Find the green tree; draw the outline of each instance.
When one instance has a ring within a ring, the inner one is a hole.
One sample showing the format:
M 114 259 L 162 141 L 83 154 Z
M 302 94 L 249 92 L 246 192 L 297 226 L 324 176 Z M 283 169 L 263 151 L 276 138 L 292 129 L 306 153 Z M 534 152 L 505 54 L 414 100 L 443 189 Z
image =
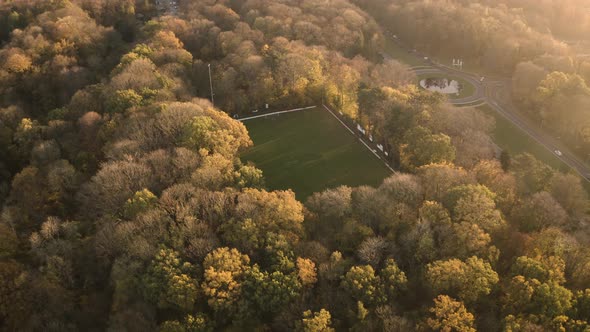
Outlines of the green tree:
M 193 307 L 197 297 L 198 287 L 198 282 L 190 275 L 194 274 L 194 267 L 188 262 L 181 263 L 178 252 L 168 249 L 161 249 L 152 262 L 143 280 L 146 296 L 161 308 L 177 308 L 186 311 L 190 311 Z
M 519 315 L 520 316 L 509 315 L 504 318 L 503 323 L 503 327 L 504 331 L 509 332 L 514 332 L 537 331 L 544 331 L 544 327 L 533 321 L 536 321 L 536 317 L 530 317 Z
M 126 90 L 120 90 L 116 91 L 108 102 L 108 110 L 112 113 L 121 113 L 131 108 L 140 106 L 144 98 L 133 89 L 128 89 Z
M 303 332 L 332 332 L 336 331 L 331 327 L 331 316 L 328 310 L 322 309 L 318 312 L 312 312 L 308 310 L 303 313 L 303 319 L 299 322 L 297 330 Z
M 504 309 L 506 313 L 515 314 L 523 313 L 537 316 L 546 323 L 558 316 L 566 314 L 573 308 L 575 301 L 572 292 L 561 285 L 566 281 L 564 274 L 565 264 L 562 259 L 554 256 L 548 257 L 541 257 L 532 258 L 524 256 L 518 258 L 512 267 L 512 273 L 513 277 L 505 289 L 506 297 L 504 303 Z
M 482 230 L 477 224 L 473 224 L 466 222 L 452 224 L 451 228 L 442 235 L 440 248 L 441 254 L 445 257 L 453 257 L 461 259 L 466 259 L 474 255 L 492 262 L 496 262 L 499 256 L 499 251 L 496 247 L 492 245 L 492 239 L 490 235 Z
M 524 193 L 533 193 L 546 190 L 554 173 L 554 170 L 540 161 L 530 154 L 524 153 L 513 158 L 511 169 L 516 178 L 519 192 Z
M 451 225 L 451 219 L 448 210 L 441 204 L 437 202 L 431 201 L 425 201 L 419 210 L 419 218 L 423 221 L 427 222 L 434 227 L 441 227 L 443 228 Z
M 217 145 L 217 139 L 220 138 L 216 133 L 219 129 L 218 125 L 212 118 L 205 116 L 196 116 L 192 121 L 189 128 L 187 130 L 187 145 L 196 150 L 204 148 L 212 153 Z
M 138 214 L 145 211 L 154 206 L 158 199 L 154 194 L 147 189 L 145 189 L 136 192 L 132 198 L 128 199 L 125 205 L 123 215 L 129 219 L 133 219 Z
M 566 331 L 581 332 L 585 332 L 590 329 L 590 325 L 586 321 L 582 320 L 578 320 L 572 319 L 565 315 L 561 315 L 553 319 L 551 323 L 551 327 L 556 331 Z
M 353 299 L 357 300 L 369 305 L 375 305 L 384 302 L 385 298 L 383 292 L 383 287 L 379 276 L 375 275 L 374 269 L 369 265 L 363 266 L 354 266 L 347 272 L 342 281 L 341 285 Z
M 435 294 L 449 294 L 457 297 L 467 303 L 474 303 L 481 297 L 490 294 L 494 286 L 498 283 L 499 279 L 498 275 L 492 268 L 490 264 L 479 258 L 474 256 L 469 258 L 464 262 L 457 259 L 452 259 L 444 261 L 436 261 L 427 265 L 425 275 L 427 283 Z
M 572 311 L 570 315 L 571 317 L 579 320 L 583 320 L 590 323 L 590 289 L 581 290 L 576 292 L 574 297 Z
M 522 313 L 536 315 L 542 320 L 547 321 L 564 314 L 572 307 L 572 292 L 554 281 L 542 282 L 537 279 L 528 279 L 523 276 L 519 275 L 512 278 L 510 282 L 505 289 L 506 296 L 504 299 L 504 311 L 511 314 L 517 314 Z
M 450 137 L 444 134 L 432 134 L 429 129 L 419 126 L 409 130 L 404 136 L 404 143 L 400 148 L 400 157 L 402 166 L 406 169 L 413 170 L 418 167 L 434 163 L 439 163 L 452 162 L 455 158 L 455 149 L 451 142 Z
M 495 199 L 496 195 L 490 191 L 487 187 L 480 185 L 465 185 L 456 187 L 447 192 L 445 199 L 445 204 L 452 213 L 453 220 L 457 222 L 466 222 L 478 225 L 482 229 L 486 232 L 492 234 L 501 229 L 505 224 L 501 214 L 496 208 Z
M 261 189 L 265 187 L 265 184 L 263 175 L 262 170 L 250 165 L 245 165 L 240 167 L 236 174 L 236 182 L 238 188 L 256 188 Z
M 283 272 L 277 271 L 270 273 L 261 270 L 256 265 L 245 273 L 244 289 L 245 295 L 249 301 L 253 301 L 262 312 L 267 313 L 272 313 L 280 311 L 286 305 L 298 296 L 301 288 L 301 284 L 298 279 L 296 274 L 284 274 Z
M 539 256 L 541 257 L 531 258 L 526 256 L 522 256 L 517 258 L 511 269 L 512 275 L 521 275 L 528 279 L 536 279 L 543 282 L 553 281 L 562 284 L 566 281 L 565 276 L 565 262 L 561 258 L 553 256 L 547 257 Z
M 422 264 L 431 262 L 441 257 L 441 251 L 437 248 L 445 235 L 449 233 L 449 230 L 452 224 L 448 211 L 440 203 L 431 201 L 425 201 L 419 209 L 418 215 L 419 219 L 417 224 L 408 232 L 401 237 L 400 243 L 405 250 L 404 258 L 409 259 L 413 259 Z
M 417 171 L 417 175 L 422 179 L 422 187 L 425 195 L 425 199 L 431 201 L 443 202 L 443 199 L 447 191 L 455 187 L 475 183 L 473 175 L 462 168 L 449 164 L 432 164 L 420 167 Z
M 502 150 L 500 157 L 500 160 L 502 168 L 505 172 L 508 172 L 510 169 L 512 161 L 510 153 L 506 150 Z
M 590 96 L 590 91 L 583 78 L 576 74 L 571 74 L 555 71 L 547 75 L 545 79 L 540 82 L 536 92 L 533 97 L 539 110 L 538 117 L 542 123 L 565 133 L 569 126 L 573 126 L 577 127 L 575 123 L 575 118 L 571 115 L 577 106 L 575 103 L 578 96 Z M 566 109 L 569 113 L 564 113 Z
M 214 332 L 214 327 L 213 323 L 208 316 L 202 313 L 198 313 L 194 315 L 189 314 L 181 321 L 167 321 L 162 324 L 159 329 L 160 332 Z
M 285 252 L 289 250 L 291 241 L 296 242 L 303 232 L 303 216 L 302 205 L 296 200 L 293 191 L 280 191 L 270 192 L 250 188 L 246 188 L 236 196 L 236 204 L 233 217 L 222 224 L 220 230 L 224 240 L 238 249 L 250 255 L 263 251 L 271 257 L 280 249 Z M 269 250 L 273 247 L 277 250 Z
M 385 263 L 385 265 L 379 273 L 380 278 L 383 284 L 385 295 L 389 301 L 392 301 L 399 298 L 400 294 L 404 292 L 407 288 L 407 284 L 408 280 L 404 272 L 397 266 L 396 262 L 392 259 L 388 259 Z

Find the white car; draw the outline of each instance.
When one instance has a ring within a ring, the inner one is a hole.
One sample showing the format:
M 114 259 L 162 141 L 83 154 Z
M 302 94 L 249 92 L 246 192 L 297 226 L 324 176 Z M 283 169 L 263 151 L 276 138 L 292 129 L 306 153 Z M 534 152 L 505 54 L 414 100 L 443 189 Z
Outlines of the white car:
M 561 151 L 559 150 L 555 150 L 554 153 L 558 156 L 562 156 L 563 155 Z

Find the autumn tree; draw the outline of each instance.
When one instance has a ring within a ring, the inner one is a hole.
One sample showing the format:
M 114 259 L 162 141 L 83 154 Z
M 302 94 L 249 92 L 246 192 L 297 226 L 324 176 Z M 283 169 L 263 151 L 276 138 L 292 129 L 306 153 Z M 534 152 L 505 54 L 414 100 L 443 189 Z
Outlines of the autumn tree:
M 483 296 L 490 294 L 491 290 L 499 280 L 498 274 L 492 268 L 490 264 L 481 259 L 474 256 L 464 261 L 456 259 L 452 259 L 445 261 L 438 261 L 428 264 L 426 268 L 425 277 L 429 286 L 435 294 L 446 293 L 457 297 L 468 303 L 473 303 Z
M 249 268 L 250 261 L 249 257 L 240 253 L 235 249 L 230 249 L 226 247 L 217 249 L 208 254 L 203 263 L 204 273 L 204 279 L 201 285 L 202 290 L 207 299 L 209 306 L 219 315 L 229 314 L 234 316 L 239 310 L 239 302 L 241 298 L 244 274 Z
M 428 318 L 426 322 L 429 328 L 435 331 L 446 331 L 469 332 L 474 332 L 476 331 L 474 322 L 475 318 L 465 307 L 461 302 L 457 301 L 446 295 L 440 295 L 434 299 L 434 306 L 428 310 L 430 311 L 432 317 Z
M 496 195 L 490 191 L 487 187 L 480 185 L 464 185 L 453 188 L 447 192 L 445 200 L 445 205 L 450 209 L 453 220 L 457 222 L 466 222 L 478 225 L 480 228 L 489 233 L 493 233 L 499 231 L 505 224 L 502 214 L 496 208 L 495 200 Z

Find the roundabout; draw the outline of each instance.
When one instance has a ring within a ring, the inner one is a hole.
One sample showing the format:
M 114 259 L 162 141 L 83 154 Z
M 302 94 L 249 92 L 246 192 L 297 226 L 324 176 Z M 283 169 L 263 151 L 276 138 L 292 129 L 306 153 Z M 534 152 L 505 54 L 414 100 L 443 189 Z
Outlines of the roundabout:
M 463 105 L 472 105 L 484 100 L 484 90 L 481 82 L 471 76 L 465 75 L 455 75 L 451 72 L 442 70 L 435 67 L 420 67 L 414 69 L 418 79 L 418 84 L 421 88 L 446 95 L 451 103 L 458 106 Z
M 428 77 L 420 80 L 419 85 L 423 88 L 429 90 L 433 92 L 437 92 L 450 95 L 451 96 L 458 96 L 463 90 L 464 86 L 456 80 L 452 79 L 448 79 L 443 77 L 438 78 L 436 77 Z
M 511 97 L 511 78 L 494 76 L 487 79 L 477 74 L 459 70 L 453 67 L 432 61 L 422 55 L 411 68 L 419 78 L 416 83 L 420 86 L 419 82 L 423 79 L 440 75 L 451 80 L 459 78 L 469 83 L 473 89 L 472 93 L 468 95 L 465 88 L 453 97 L 447 94 L 449 103 L 459 107 L 474 107 L 487 104 L 490 108 L 498 113 L 513 125 L 540 144 L 547 150 L 554 154 L 563 162 L 572 168 L 586 180 L 590 182 L 590 167 L 581 159 L 568 150 L 565 146 L 551 136 L 529 124 L 527 120 L 522 118 L 517 108 L 513 105 Z M 384 54 L 384 58 L 391 58 L 390 54 Z

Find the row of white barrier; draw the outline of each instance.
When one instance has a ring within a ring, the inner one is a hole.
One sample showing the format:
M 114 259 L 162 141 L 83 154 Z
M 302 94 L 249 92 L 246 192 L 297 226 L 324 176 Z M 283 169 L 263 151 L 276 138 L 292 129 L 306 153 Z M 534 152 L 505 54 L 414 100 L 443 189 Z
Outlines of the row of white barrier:
M 361 138 L 359 138 L 359 141 L 372 153 L 379 159 L 383 161 L 384 165 L 393 173 L 397 173 L 386 161 L 381 158 L 377 152 L 377 151 L 372 148 Z M 354 135 L 355 135 L 353 130 L 348 127 L 336 114 L 325 105 L 322 106 L 339 121 L 346 129 Z M 383 151 L 383 153 L 387 156 L 389 156 L 387 152 Z M 357 125 L 357 129 L 361 128 L 360 125 Z

